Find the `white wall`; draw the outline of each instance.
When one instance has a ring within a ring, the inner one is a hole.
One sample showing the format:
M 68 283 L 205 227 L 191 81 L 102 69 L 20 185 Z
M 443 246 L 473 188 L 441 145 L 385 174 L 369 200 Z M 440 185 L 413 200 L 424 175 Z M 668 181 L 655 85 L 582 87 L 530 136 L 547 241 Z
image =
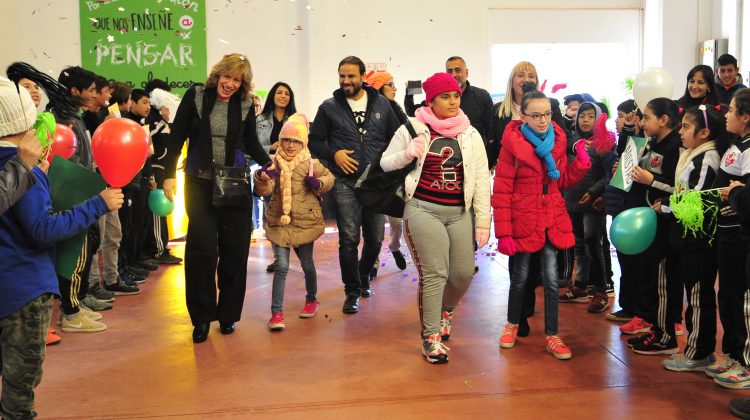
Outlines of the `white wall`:
M 641 9 L 654 2 L 664 12 L 656 18 L 656 29 L 664 42 L 656 50 L 650 49 L 644 37 L 644 63 L 660 60 L 674 77 L 676 94 L 684 89 L 684 75 L 696 60 L 697 42 L 707 35 L 722 36 L 724 19 L 715 15 L 730 13 L 727 4 L 734 4 L 733 14 L 737 12 L 739 0 L 570 0 L 563 2 L 556 0 L 475 0 L 460 2 L 441 0 L 426 1 L 382 0 L 378 2 L 359 0 L 247 0 L 243 1 L 207 0 L 207 44 L 209 66 L 227 52 L 242 52 L 252 60 L 257 88 L 267 89 L 278 80 L 288 81 L 295 90 L 299 107 L 303 112 L 314 113 L 319 103 L 337 87 L 336 65 L 345 55 L 356 54 L 367 62 L 385 62 L 401 90 L 406 80 L 426 77 L 443 69 L 445 57 L 461 54 L 467 61 L 472 84 L 488 88 L 490 79 L 490 36 L 503 38 L 503 28 L 491 27 L 490 13 L 508 14 L 535 9 L 582 10 Z M 23 60 L 55 75 L 67 64 L 80 64 L 78 2 L 74 0 L 2 0 L 0 8 L 0 70 L 13 61 Z M 526 19 L 528 33 L 552 43 L 560 37 L 560 32 L 552 29 L 539 20 Z M 582 42 L 589 42 L 603 30 L 589 31 L 584 28 L 569 28 L 569 33 L 580 34 Z M 740 48 L 739 25 L 735 25 L 733 36 L 735 48 Z M 644 20 L 648 20 L 649 10 L 645 10 Z M 293 30 L 299 24 L 302 31 Z

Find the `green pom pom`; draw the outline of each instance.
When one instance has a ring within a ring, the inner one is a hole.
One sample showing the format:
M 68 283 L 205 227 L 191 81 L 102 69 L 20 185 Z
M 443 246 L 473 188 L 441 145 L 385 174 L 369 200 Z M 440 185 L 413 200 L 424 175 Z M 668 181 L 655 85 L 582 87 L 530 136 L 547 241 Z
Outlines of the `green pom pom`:
M 54 138 L 56 126 L 56 121 L 53 115 L 49 112 L 42 112 L 37 118 L 33 126 L 36 131 L 36 135 L 42 147 L 46 148 L 52 144 Z
M 675 191 L 670 197 L 669 203 L 673 214 L 683 226 L 683 239 L 690 233 L 695 237 L 702 236 L 710 236 L 712 242 L 716 227 L 716 220 L 719 209 L 717 203 L 711 196 L 718 196 L 719 192 L 714 190 L 710 191 L 690 190 L 683 184 L 678 183 L 675 187 Z M 704 229 L 706 217 L 708 217 L 711 232 L 707 233 Z

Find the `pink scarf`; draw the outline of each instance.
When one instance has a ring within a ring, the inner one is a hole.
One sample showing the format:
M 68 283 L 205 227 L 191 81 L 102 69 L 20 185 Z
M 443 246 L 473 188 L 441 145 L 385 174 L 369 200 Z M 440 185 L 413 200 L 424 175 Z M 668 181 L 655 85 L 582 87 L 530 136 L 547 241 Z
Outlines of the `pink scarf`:
M 431 107 L 425 106 L 417 109 L 415 113 L 416 119 L 427 125 L 433 130 L 444 136 L 451 138 L 458 138 L 458 136 L 467 130 L 470 125 L 468 117 L 464 114 L 463 110 L 459 109 L 459 113 L 454 117 L 439 119 L 434 113 Z

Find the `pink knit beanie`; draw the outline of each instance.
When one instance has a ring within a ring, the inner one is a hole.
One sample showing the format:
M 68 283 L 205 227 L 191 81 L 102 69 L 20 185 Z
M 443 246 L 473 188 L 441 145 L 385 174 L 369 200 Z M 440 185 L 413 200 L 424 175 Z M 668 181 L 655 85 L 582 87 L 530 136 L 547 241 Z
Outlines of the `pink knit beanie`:
M 428 103 L 435 97 L 445 92 L 456 91 L 461 95 L 462 91 L 457 81 L 449 74 L 444 72 L 436 73 L 427 79 L 422 84 L 422 86 L 426 96 L 426 103 Z

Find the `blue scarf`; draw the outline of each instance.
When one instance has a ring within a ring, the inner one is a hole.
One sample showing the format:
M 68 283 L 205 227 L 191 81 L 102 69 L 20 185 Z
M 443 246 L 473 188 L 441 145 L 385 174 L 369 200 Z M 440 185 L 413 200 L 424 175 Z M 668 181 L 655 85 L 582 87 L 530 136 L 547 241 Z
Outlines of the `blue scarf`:
M 547 169 L 548 176 L 553 180 L 559 179 L 560 175 L 559 169 L 557 171 L 556 165 L 551 153 L 553 149 L 555 140 L 552 124 L 549 125 L 547 131 L 544 133 L 539 133 L 534 130 L 525 123 L 521 127 L 521 131 L 524 136 L 534 147 L 535 154 L 543 161 Z

